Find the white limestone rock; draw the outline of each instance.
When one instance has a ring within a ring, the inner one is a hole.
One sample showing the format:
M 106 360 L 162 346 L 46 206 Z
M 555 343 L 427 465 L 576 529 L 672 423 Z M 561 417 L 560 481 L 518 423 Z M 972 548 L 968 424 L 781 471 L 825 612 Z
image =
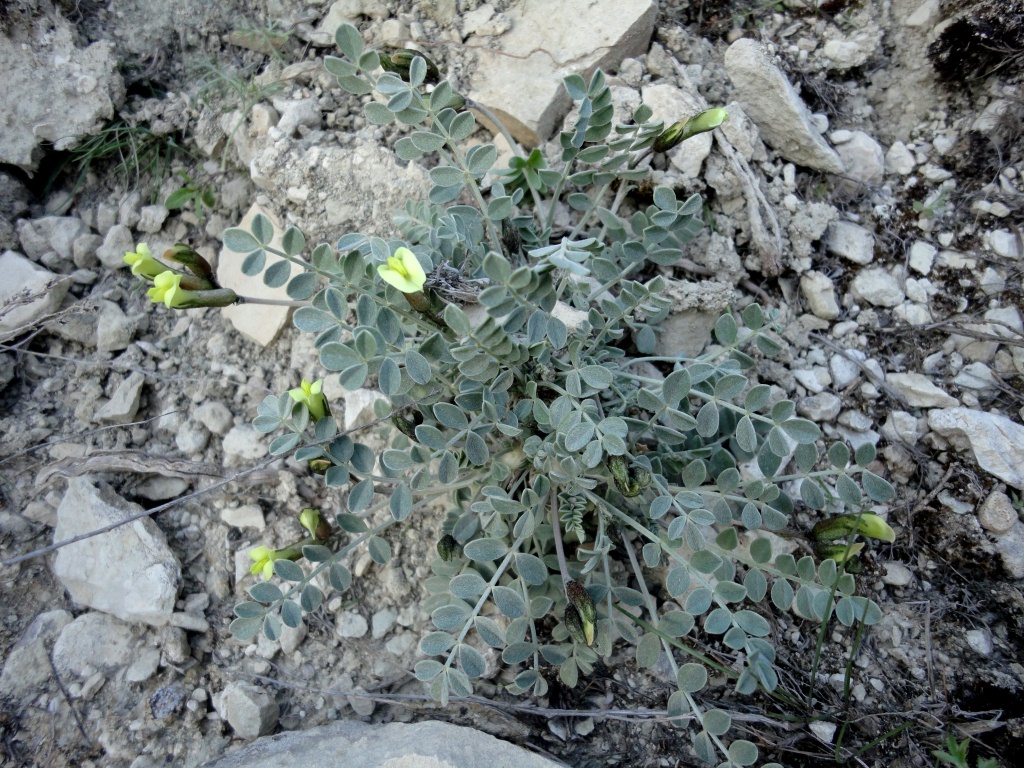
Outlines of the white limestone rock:
M 498 116 L 517 140 L 532 148 L 553 135 L 572 102 L 562 84 L 562 78 L 574 72 L 587 78 L 597 66 L 608 72 L 625 58 L 637 56 L 647 51 L 657 12 L 656 4 L 647 0 L 565 0 L 554 7 L 546 0 L 522 0 L 507 8 L 504 14 L 511 23 L 511 29 L 497 39 L 471 37 L 466 43 L 477 46 L 477 63 L 472 75 L 469 97 L 485 105 Z
M 729 76 L 736 88 L 737 99 L 757 126 L 762 139 L 780 152 L 784 158 L 799 165 L 830 173 L 841 173 L 844 169 L 843 162 L 812 125 L 810 112 L 791 84 L 758 42 L 745 38 L 733 43 L 726 52 L 725 65 Z
M 151 519 L 145 517 L 59 549 L 54 564 L 55 573 L 76 603 L 110 614 L 126 622 L 140 622 L 159 627 L 166 624 L 173 611 L 181 577 L 181 569 L 177 558 L 167 545 L 164 535 Z M 68 480 L 68 488 L 58 508 L 54 540 L 60 541 L 110 525 L 142 512 L 142 508 L 123 499 L 106 485 L 95 486 L 87 476 Z
M 980 467 L 1018 490 L 1024 490 L 1024 427 L 1001 415 L 968 409 L 954 407 L 941 410 L 929 411 L 928 424 L 933 431 L 946 438 L 958 449 L 970 448 Z
M 864 265 L 872 263 L 874 254 L 874 236 L 869 230 L 855 223 L 847 221 L 835 221 L 830 224 L 826 236 L 825 242 L 827 250 L 831 253 L 842 257 L 854 263 Z
M 29 328 L 40 319 L 58 310 L 71 284 L 69 279 L 51 272 L 14 251 L 5 251 L 0 257 L 0 340 L 4 341 Z
M 925 408 L 941 408 L 955 406 L 959 404 L 957 400 L 938 387 L 926 375 L 915 373 L 890 373 L 886 380 L 888 385 L 906 400 L 910 406 Z
M 243 336 L 266 348 L 273 343 L 287 323 L 291 310 L 288 306 L 272 306 L 256 304 L 236 304 L 221 309 L 222 314 Z M 217 265 L 217 278 L 222 287 L 231 289 L 240 295 L 265 299 L 288 300 L 286 284 L 276 288 L 269 287 L 264 282 L 261 274 L 254 276 L 245 275 L 241 268 L 247 254 L 232 251 L 225 245 L 221 250 Z M 254 203 L 237 226 L 250 232 L 253 220 L 259 214 L 266 216 L 274 226 L 274 236 L 269 246 L 283 251 L 282 238 L 285 228 L 272 212 Z M 266 254 L 266 269 L 285 260 L 271 253 Z M 290 267 L 293 273 L 297 273 L 296 268 Z

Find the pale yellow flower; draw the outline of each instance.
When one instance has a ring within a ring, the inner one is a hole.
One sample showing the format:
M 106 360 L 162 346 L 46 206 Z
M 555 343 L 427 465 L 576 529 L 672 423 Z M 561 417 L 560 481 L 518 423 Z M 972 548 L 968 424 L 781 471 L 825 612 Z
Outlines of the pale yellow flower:
M 154 259 L 146 243 L 141 243 L 137 245 L 135 252 L 126 252 L 123 258 L 124 262 L 131 267 L 132 274 L 143 278 L 152 279 L 163 272 L 167 271 L 167 267 Z
M 418 292 L 422 290 L 426 280 L 426 275 L 416 255 L 407 248 L 401 247 L 396 250 L 395 255 L 388 257 L 387 264 L 378 265 L 378 273 L 383 280 L 404 293 L 409 294 Z
M 317 421 L 326 415 L 327 407 L 326 397 L 322 394 L 323 379 L 311 383 L 303 379 L 299 388 L 289 390 L 290 397 L 297 402 L 305 404 L 313 420 Z

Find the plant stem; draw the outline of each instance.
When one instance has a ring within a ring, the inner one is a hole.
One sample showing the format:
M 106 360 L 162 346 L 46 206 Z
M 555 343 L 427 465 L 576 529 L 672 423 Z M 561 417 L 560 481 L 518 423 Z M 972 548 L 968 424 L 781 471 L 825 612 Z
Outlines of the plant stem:
M 557 558 L 562 579 L 564 584 L 568 583 L 571 579 L 568 569 L 567 562 L 565 557 L 561 529 L 557 509 L 557 496 L 555 488 L 553 486 L 550 495 L 551 510 L 550 512 Z
M 311 306 L 311 302 L 307 301 L 302 301 L 278 299 L 261 298 L 238 295 L 239 303 L 265 305 L 274 306 L 297 307 Z

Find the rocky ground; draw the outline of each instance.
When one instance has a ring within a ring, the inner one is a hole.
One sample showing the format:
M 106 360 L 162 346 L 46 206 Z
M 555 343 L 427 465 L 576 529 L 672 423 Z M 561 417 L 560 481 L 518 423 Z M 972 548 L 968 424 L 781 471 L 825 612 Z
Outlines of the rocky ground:
M 0 629 L 0 754 L 9 766 L 196 766 L 261 736 L 335 723 L 322 744 L 359 753 L 425 749 L 458 765 L 477 765 L 452 747 L 463 739 L 432 720 L 472 727 L 568 765 L 696 766 L 684 735 L 661 722 L 673 676 L 639 672 L 627 646 L 573 690 L 557 684 L 544 702 L 508 697 L 500 675 L 481 685 L 480 698 L 440 710 L 410 674 L 429 617 L 420 607 L 439 520 L 425 517 L 390 538 L 395 557 L 383 568 L 362 553 L 351 559 L 355 585 L 278 642 L 238 643 L 227 635 L 233 605 L 250 585 L 248 549 L 295 539 L 300 505 L 338 513 L 341 504 L 304 467 L 267 458 L 267 441 L 248 426 L 261 399 L 322 375 L 310 339 L 291 328 L 284 308 L 155 311 L 120 260 L 142 240 L 156 253 L 183 240 L 215 263 L 225 286 L 246 280 L 219 235 L 257 211 L 302 227 L 311 242 L 333 242 L 344 232 L 392 233 L 391 213 L 430 187 L 423 167 L 398 163 L 389 149 L 397 135 L 372 126 L 321 65 L 341 21 L 355 22 L 371 42 L 418 45 L 456 86 L 504 114 L 519 141 L 540 144 L 553 159 L 565 109 L 558 73 L 599 64 L 611 74 L 616 104 L 628 109 L 643 100 L 669 122 L 709 104 L 729 106 L 723 141 L 704 135 L 655 164 L 656 182 L 704 195 L 706 226 L 682 266 L 670 268 L 677 313 L 666 324 L 662 350 L 689 353 L 717 311 L 750 295 L 782 311 L 789 349 L 758 370 L 832 437 L 879 447 L 879 470 L 899 488 L 885 513 L 898 538 L 867 561 L 860 582 L 885 615 L 862 639 L 837 626 L 824 643 L 813 711 L 788 711 L 769 699 L 736 699 L 725 684 L 710 688 L 767 756 L 787 765 L 929 766 L 946 733 L 972 740 L 971 753 L 1011 764 L 1024 739 L 1024 594 L 1024 367 L 1022 195 L 1024 5 L 1020 2 L 647 0 L 546 3 L 541 0 L 340 0 L 58 2 L 17 0 L 0 6 L 0 59 L 6 80 L 0 104 L 0 552 L 5 603 Z M 775 639 L 786 689 L 806 697 L 818 627 L 789 616 L 776 621 Z M 373 391 L 347 395 L 329 379 L 328 392 L 348 428 L 372 420 Z M 139 519 L 56 553 L 43 548 L 127 517 Z M 498 765 L 497 743 L 481 742 L 472 759 Z M 182 208 L 167 209 L 168 196 L 187 186 L 197 193 Z M 261 764 L 248 752 L 222 765 Z M 846 661 L 860 642 L 848 682 Z

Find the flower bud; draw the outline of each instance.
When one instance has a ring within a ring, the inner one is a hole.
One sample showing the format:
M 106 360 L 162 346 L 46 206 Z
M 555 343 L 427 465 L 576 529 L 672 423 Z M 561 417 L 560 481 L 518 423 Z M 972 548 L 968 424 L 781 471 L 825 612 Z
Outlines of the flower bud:
M 329 459 L 309 459 L 308 464 L 309 469 L 313 474 L 320 475 L 324 475 L 333 464 Z
M 596 615 L 596 606 L 586 589 L 577 580 L 566 581 L 566 593 L 569 603 L 565 611 L 565 621 L 574 639 L 589 646 L 593 644 L 594 638 Z M 578 630 L 574 631 L 573 624 L 578 621 Z
M 446 534 L 437 542 L 437 551 L 441 558 L 446 562 L 450 562 L 461 557 L 463 548 L 455 538 L 450 534 Z
M 441 75 L 436 65 L 420 51 L 404 48 L 396 48 L 380 56 L 380 65 L 382 69 L 399 77 L 403 80 L 409 81 L 410 68 L 413 60 L 416 56 L 423 58 L 426 64 L 426 74 L 423 82 L 435 85 L 441 81 Z
M 610 456 L 607 465 L 617 488 L 622 495 L 628 498 L 633 498 L 640 495 L 644 489 L 650 485 L 651 479 L 650 473 L 642 467 L 628 466 L 623 456 Z
M 299 522 L 309 533 L 315 537 L 317 529 L 321 523 L 319 510 L 312 508 L 307 508 L 302 510 L 299 516 Z
M 197 288 L 203 290 L 213 289 L 218 287 L 213 269 L 209 262 L 185 244 L 178 243 L 163 253 L 162 258 L 182 264 L 205 284 Z
M 702 112 L 684 121 L 676 122 L 663 131 L 655 140 L 653 147 L 654 152 L 666 152 L 695 135 L 712 130 L 722 124 L 728 117 L 727 110 L 720 108 L 714 108 Z
M 569 634 L 575 642 L 584 645 L 589 645 L 581 616 L 575 607 L 571 604 L 566 607 L 563 619 Z
M 863 550 L 865 545 L 861 541 L 848 546 L 844 543 L 834 544 L 817 544 L 814 549 L 820 559 L 833 559 L 838 566 L 848 565 Z
M 519 229 L 511 220 L 506 218 L 501 221 L 501 241 L 505 257 L 515 263 L 521 262 L 522 246 L 522 238 Z
M 859 515 L 849 514 L 833 516 L 816 524 L 811 532 L 811 537 L 820 542 L 834 541 L 847 537 L 852 534 L 859 534 L 872 538 L 891 543 L 895 541 L 895 532 L 881 517 L 870 513 L 864 513 Z

